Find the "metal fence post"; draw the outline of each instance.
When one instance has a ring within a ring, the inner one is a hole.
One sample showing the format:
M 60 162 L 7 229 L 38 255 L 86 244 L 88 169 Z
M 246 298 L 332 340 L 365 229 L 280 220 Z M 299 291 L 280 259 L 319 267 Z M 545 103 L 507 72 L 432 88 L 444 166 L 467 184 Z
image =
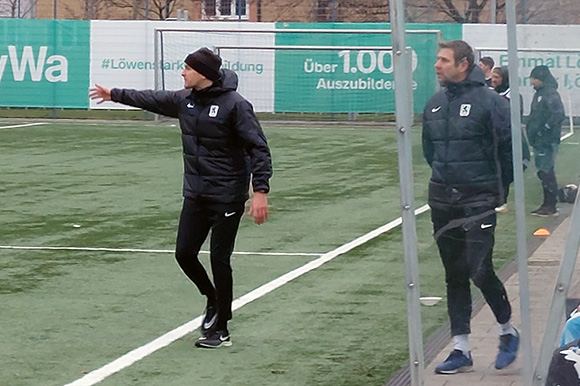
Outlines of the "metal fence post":
M 509 69 L 511 96 L 510 100 L 514 178 L 514 190 L 517 230 L 517 263 L 519 279 L 519 287 L 521 322 L 521 348 L 520 352 L 523 358 L 522 363 L 522 376 L 524 380 L 524 385 L 529 385 L 532 375 L 532 364 L 531 325 L 529 285 L 527 258 L 527 254 L 524 187 L 522 138 L 519 91 L 518 58 L 516 14 L 515 7 L 515 0 L 507 0 L 506 5 L 506 13 Z
M 414 211 L 414 199 L 412 157 L 412 149 L 410 136 L 413 112 L 412 105 L 412 50 L 406 46 L 403 0 L 389 0 L 391 20 L 395 90 L 396 124 L 398 132 L 398 156 L 402 212 L 402 225 L 405 263 L 408 315 L 409 347 L 411 380 L 413 386 L 419 386 L 424 384 L 424 358 L 421 322 L 419 277 L 418 268 L 417 243 L 416 227 Z

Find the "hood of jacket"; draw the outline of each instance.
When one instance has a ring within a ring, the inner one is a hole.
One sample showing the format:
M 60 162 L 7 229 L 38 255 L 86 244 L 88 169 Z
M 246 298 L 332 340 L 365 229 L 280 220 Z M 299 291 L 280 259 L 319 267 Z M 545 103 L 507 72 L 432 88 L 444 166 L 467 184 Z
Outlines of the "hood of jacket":
M 482 70 L 479 66 L 474 65 L 471 70 L 463 81 L 459 82 L 449 82 L 446 87 L 448 93 L 453 94 L 458 94 L 462 93 L 466 89 L 472 87 L 485 86 L 486 84 L 485 76 Z
M 495 91 L 501 94 L 505 92 L 510 88 L 509 83 L 509 72 L 508 67 L 504 66 L 500 67 L 499 66 L 499 71 L 500 75 L 502 78 L 502 83 L 498 86 L 495 89 Z
M 238 76 L 234 71 L 227 69 L 222 69 L 220 72 L 220 78 L 207 88 L 200 90 L 193 89 L 191 95 L 196 104 L 205 105 L 209 103 L 216 97 L 224 93 L 231 91 L 236 91 L 238 86 Z
M 555 78 L 551 77 L 546 79 L 543 83 L 543 84 L 538 87 L 534 87 L 535 90 L 539 92 L 547 92 L 556 91 L 558 88 L 558 84 Z

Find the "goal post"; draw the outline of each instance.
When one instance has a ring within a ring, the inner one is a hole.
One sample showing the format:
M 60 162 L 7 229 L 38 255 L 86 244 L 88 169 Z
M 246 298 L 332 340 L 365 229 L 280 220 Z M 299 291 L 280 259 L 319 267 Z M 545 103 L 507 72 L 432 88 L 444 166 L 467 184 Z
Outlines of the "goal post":
M 333 29 L 233 30 L 167 29 L 156 29 L 156 62 L 160 64 L 156 71 L 156 88 L 161 89 L 179 89 L 184 84 L 180 76 L 183 60 L 188 53 L 202 46 L 210 47 L 221 55 L 223 62 L 222 67 L 237 72 L 239 79 L 239 92 L 252 102 L 257 112 L 284 113 L 394 113 L 394 105 L 393 51 L 391 45 L 391 31 L 376 29 L 367 30 Z M 441 32 L 437 30 L 409 30 L 409 45 L 413 52 L 413 72 L 415 96 L 415 112 L 420 112 L 428 98 L 435 92 L 437 85 L 433 64 Z M 182 63 L 178 70 L 173 67 L 176 62 Z

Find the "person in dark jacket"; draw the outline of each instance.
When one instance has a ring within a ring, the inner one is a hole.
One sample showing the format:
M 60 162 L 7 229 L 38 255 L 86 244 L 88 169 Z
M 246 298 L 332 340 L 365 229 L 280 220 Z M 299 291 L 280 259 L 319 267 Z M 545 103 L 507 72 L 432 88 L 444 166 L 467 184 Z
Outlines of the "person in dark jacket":
M 213 348 L 232 345 L 227 325 L 232 316 L 233 282 L 230 261 L 239 224 L 244 211 L 244 203 L 248 199 L 250 182 L 254 192 L 249 211 L 258 225 L 268 219 L 267 194 L 269 190 L 269 180 L 272 174 L 271 157 L 266 138 L 250 103 L 236 92 L 238 80 L 234 71 L 221 69 L 221 58 L 205 47 L 187 55 L 182 75 L 185 89 L 178 91 L 165 91 L 118 89 L 108 89 L 98 85 L 91 89 L 89 96 L 93 99 L 100 99 L 99 103 L 110 100 L 179 119 L 182 135 L 184 165 L 183 206 L 180 218 L 176 246 L 176 258 L 183 271 L 207 299 L 207 303 L 201 327 L 202 336 L 196 343 L 197 347 Z M 198 257 L 199 250 L 211 231 L 210 258 L 213 280 L 213 284 Z
M 580 386 L 580 339 L 576 339 L 571 342 L 558 348 L 553 352 L 546 380 L 545 386 Z
M 556 205 L 558 192 L 558 186 L 555 171 L 555 163 L 561 136 L 561 124 L 565 117 L 563 104 L 557 90 L 558 84 L 547 66 L 538 66 L 531 70 L 530 81 L 535 90 L 526 127 L 529 141 L 534 150 L 535 164 L 538 176 L 542 184 L 544 200 L 540 207 L 531 212 L 534 215 L 543 217 L 559 215 Z
M 453 41 L 440 44 L 435 67 L 438 80 L 444 88 L 438 92 L 427 102 L 423 115 L 423 153 L 433 171 L 429 183 L 429 204 L 431 208 L 435 237 L 444 267 L 447 292 L 447 304 L 454 344 L 454 349 L 445 361 L 436 366 L 435 371 L 440 374 L 452 374 L 471 370 L 473 364 L 468 341 L 472 308 L 470 286 L 470 278 L 482 292 L 501 328 L 499 351 L 495 364 L 496 369 L 503 369 L 515 361 L 519 345 L 519 334 L 510 322 L 511 316 L 511 307 L 503 284 L 494 272 L 492 258 L 496 220 L 495 208 L 503 202 L 506 187 L 513 179 L 509 103 L 486 85 L 482 70 L 474 64 L 473 49 L 463 41 Z
M 509 82 L 509 72 L 508 67 L 504 66 L 500 67 L 496 67 L 492 70 L 491 83 L 492 88 L 500 95 L 509 101 L 511 96 L 511 90 Z M 527 139 L 522 131 L 522 147 L 523 165 L 525 171 L 529 166 L 531 156 Z M 505 195 L 504 204 L 497 208 L 495 212 L 504 213 L 508 211 L 507 199 L 509 192 L 509 185 L 505 187 Z M 519 95 L 520 101 L 520 118 L 523 118 L 523 98 L 521 94 Z

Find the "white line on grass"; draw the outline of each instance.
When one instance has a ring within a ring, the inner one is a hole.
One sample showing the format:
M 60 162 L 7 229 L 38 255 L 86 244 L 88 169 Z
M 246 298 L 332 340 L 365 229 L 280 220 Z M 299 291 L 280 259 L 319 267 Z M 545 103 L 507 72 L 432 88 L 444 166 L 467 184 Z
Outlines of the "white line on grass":
M 570 132 L 561 137 L 561 141 L 562 141 L 568 138 L 574 134 L 573 132 Z
M 118 252 L 143 253 L 175 253 L 175 250 L 147 249 L 114 248 L 100 247 L 74 247 L 52 246 L 18 246 L 0 245 L 0 249 L 25 250 L 54 250 L 77 251 L 95 251 Z M 321 253 L 285 252 L 254 252 L 234 251 L 233 255 L 252 255 L 275 256 L 312 256 L 316 257 L 324 254 Z M 209 254 L 209 251 L 200 251 L 200 253 Z
M 37 126 L 42 125 L 46 125 L 49 123 L 44 122 L 42 123 L 34 123 L 24 124 L 5 126 L 0 126 L 0 129 L 17 128 L 24 127 Z
M 89 373 L 65 386 L 93 386 L 108 377 L 128 367 L 147 356 L 181 338 L 198 328 L 201 322 L 202 316 L 200 316 L 184 324 L 146 344 L 129 352 L 104 366 Z M 232 309 L 236 310 L 310 271 L 315 269 L 341 255 L 389 231 L 402 224 L 402 218 L 400 217 L 333 250 L 308 263 L 273 280 L 255 289 L 235 300 L 232 305 Z M 428 204 L 415 210 L 416 216 L 429 210 Z

